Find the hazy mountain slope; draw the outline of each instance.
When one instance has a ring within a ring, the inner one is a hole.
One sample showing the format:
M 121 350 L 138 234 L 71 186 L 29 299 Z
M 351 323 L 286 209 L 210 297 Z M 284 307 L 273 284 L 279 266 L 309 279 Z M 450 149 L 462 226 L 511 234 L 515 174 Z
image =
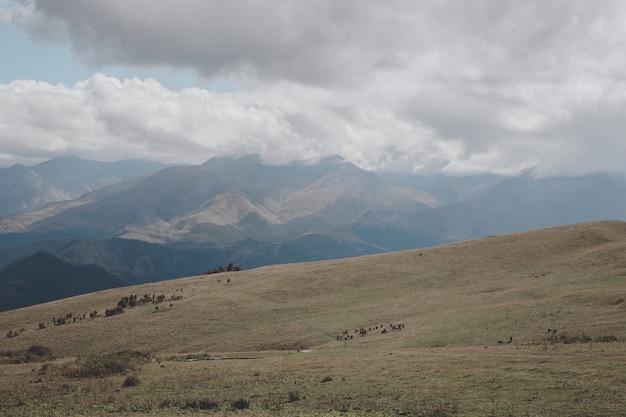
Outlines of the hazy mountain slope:
M 626 220 L 626 178 L 618 175 L 600 174 L 571 178 L 559 177 L 537 178 L 530 174 L 507 178 L 490 175 L 481 175 L 459 178 L 436 176 L 428 177 L 382 174 L 367 172 L 340 158 L 330 158 L 314 165 L 296 163 L 285 166 L 264 165 L 257 156 L 240 158 L 214 158 L 201 165 L 166 168 L 148 177 L 100 188 L 78 199 L 50 205 L 38 211 L 0 218 L 0 245 L 15 245 L 44 239 L 61 238 L 106 239 L 118 237 L 181 247 L 201 246 L 217 249 L 229 255 L 240 242 L 251 265 L 258 266 L 263 258 L 252 253 L 256 250 L 266 254 L 275 263 L 348 256 L 429 246 L 490 235 L 588 221 L 611 219 Z M 321 246 L 304 247 L 298 242 L 299 238 L 306 235 L 326 236 L 328 244 L 326 252 Z M 420 190 L 421 185 L 429 190 L 451 204 L 443 205 L 429 193 Z
M 202 273 L 233 261 L 230 251 L 218 248 L 204 249 L 177 249 L 135 240 L 123 239 L 88 240 L 70 239 L 59 239 L 55 240 L 44 240 L 11 247 L 5 247 L 0 250 L 0 268 L 39 252 L 45 251 L 67 262 L 78 265 L 94 264 L 104 269 L 118 278 L 133 284 L 157 281 L 198 274 Z M 63 280 L 63 276 L 50 276 L 51 279 Z
M 279 238 L 269 241 L 262 241 L 254 239 L 248 239 L 222 248 L 227 257 L 245 269 L 254 268 L 268 265 L 347 258 L 352 257 L 383 252 L 385 250 L 369 243 L 350 239 L 344 239 L 332 233 L 323 233 L 317 234 L 311 233 L 297 236 Z
M 107 271 L 95 265 L 74 265 L 45 252 L 38 252 L 0 269 L 0 311 L 13 309 L 106 289 L 128 285 L 128 282 L 117 278 Z
M 0 169 L 0 216 L 12 213 L 22 213 L 37 210 L 49 203 L 75 199 L 86 193 L 97 189 L 101 187 L 153 174 L 167 166 L 161 163 L 137 160 L 127 160 L 110 163 L 86 160 L 75 157 L 65 157 L 50 160 L 37 165 L 28 167 L 20 164 L 8 168 Z
M 570 178 L 564 177 L 536 178 L 530 175 L 504 179 L 481 193 L 474 199 L 441 207 L 410 212 L 384 211 L 372 211 L 358 220 L 352 227 L 356 235 L 367 241 L 393 250 L 470 239 L 479 237 L 583 222 L 605 220 L 626 220 L 626 177 L 604 173 L 581 177 Z
M 491 222 L 488 212 L 476 208 L 468 202 L 442 207 L 437 209 L 423 210 L 416 212 L 372 211 L 357 220 L 351 227 L 354 234 L 365 241 L 385 248 L 391 251 L 438 245 L 467 239 L 471 238 L 499 233 L 498 227 Z
M 388 181 L 394 184 L 419 190 L 429 194 L 443 205 L 450 205 L 476 199 L 481 194 L 507 177 L 500 175 L 487 173 L 483 174 L 463 175 L 455 176 L 440 174 L 422 175 L 384 172 L 380 175 Z
M 64 237 L 91 238 L 123 237 L 163 243 L 192 242 L 226 244 L 248 239 L 271 239 L 282 235 L 307 232 L 312 227 L 345 225 L 372 209 L 398 208 L 407 210 L 437 206 L 437 202 L 427 194 L 416 190 L 394 186 L 375 175 L 337 158 L 327 160 L 315 165 L 295 164 L 288 166 L 276 167 L 262 164 L 255 158 L 215 158 L 200 166 L 173 167 L 165 169 L 122 190 L 102 195 L 96 191 L 72 202 L 53 206 L 39 212 L 0 220 L 0 228 L 6 233 L 27 233 L 39 239 Z
M 609 219 L 626 220 L 626 177 L 616 174 L 595 174 L 576 178 L 554 177 L 537 179 L 527 175 L 506 179 L 496 185 L 472 202 L 475 208 L 487 212 L 502 233 L 523 230 L 547 227 L 564 224 Z
M 101 267 L 120 279 L 135 284 L 165 280 L 200 274 L 231 262 L 244 269 L 248 269 L 266 265 L 350 257 L 381 252 L 380 248 L 362 242 L 345 239 L 336 233 L 334 237 L 324 234 L 308 234 L 300 236 L 285 237 L 269 241 L 249 239 L 229 245 L 216 247 L 175 248 L 137 240 L 116 238 L 100 240 L 61 239 L 45 240 L 14 246 L 0 248 L 0 268 L 41 251 L 47 252 L 67 262 L 78 265 L 92 264 Z M 62 280 L 63 276 L 50 276 L 51 280 Z

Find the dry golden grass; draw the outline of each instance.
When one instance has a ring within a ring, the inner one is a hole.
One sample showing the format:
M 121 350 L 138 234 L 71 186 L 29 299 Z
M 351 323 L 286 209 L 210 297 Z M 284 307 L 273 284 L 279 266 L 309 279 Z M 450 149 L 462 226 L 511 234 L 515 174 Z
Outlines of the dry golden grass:
M 24 329 L 17 337 L 0 339 L 0 351 L 21 351 L 33 345 L 44 345 L 64 357 L 41 370 L 42 364 L 0 365 L 0 405 L 12 415 L 165 415 L 248 412 L 253 415 L 323 415 L 327 413 L 399 415 L 617 415 L 626 408 L 624 369 L 626 338 L 626 224 L 622 222 L 598 222 L 492 237 L 432 248 L 333 261 L 272 266 L 249 271 L 208 275 L 105 291 L 0 314 L 0 331 Z M 136 370 L 140 385 L 121 389 L 125 375 L 78 380 L 62 376 L 62 362 L 128 349 L 152 353 L 153 361 Z M 130 308 L 120 315 L 89 319 L 89 313 L 115 307 L 119 299 L 132 294 L 165 294 L 166 302 Z M 69 313 L 87 318 L 71 324 L 38 330 L 38 324 Z M 404 329 L 381 334 L 379 325 L 404 323 Z M 250 409 L 234 411 L 233 402 L 242 398 L 249 401 Z M 585 337 L 586 343 L 556 343 L 563 334 L 566 342 Z M 361 337 L 353 331 L 361 327 L 374 329 Z M 558 328 L 558 335 L 548 338 L 546 328 Z M 498 346 L 497 340 L 506 340 L 513 335 L 514 343 Z M 336 339 L 345 331 L 354 337 L 348 341 Z M 312 352 L 296 353 L 300 347 Z

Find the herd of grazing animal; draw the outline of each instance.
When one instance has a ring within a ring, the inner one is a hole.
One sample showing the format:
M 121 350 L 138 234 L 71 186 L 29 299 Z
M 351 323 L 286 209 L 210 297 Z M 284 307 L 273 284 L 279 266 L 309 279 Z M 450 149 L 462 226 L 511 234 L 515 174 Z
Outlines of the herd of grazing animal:
M 361 337 L 373 332 L 380 332 L 380 334 L 386 334 L 392 331 L 399 331 L 404 329 L 404 324 L 400 323 L 398 324 L 389 324 L 389 326 L 385 326 L 384 324 L 366 328 L 362 326 L 356 329 L 351 334 L 348 330 L 344 330 L 341 335 L 337 335 L 336 338 L 337 340 L 344 341 L 352 340 L 357 333 Z M 513 341 L 513 336 L 510 336 L 508 341 L 498 340 L 497 345 L 511 344 Z M 550 327 L 547 329 L 547 333 L 553 335 L 557 333 L 557 329 Z
M 404 329 L 404 324 L 400 323 L 401 324 L 391 324 L 387 327 L 383 324 L 370 327 L 366 328 L 363 326 L 354 330 L 355 331 L 351 334 L 348 330 L 344 330 L 341 335 L 337 335 L 335 339 L 345 341 L 353 339 L 355 334 L 358 334 L 360 338 L 370 333 L 376 332 L 380 331 L 380 334 L 386 334 L 392 331 L 398 331 Z

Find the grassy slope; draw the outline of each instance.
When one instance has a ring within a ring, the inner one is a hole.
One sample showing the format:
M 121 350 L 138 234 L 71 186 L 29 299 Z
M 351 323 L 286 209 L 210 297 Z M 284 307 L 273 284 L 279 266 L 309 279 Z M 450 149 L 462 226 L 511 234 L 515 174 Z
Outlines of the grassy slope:
M 545 344 L 546 327 L 558 327 L 560 334 L 626 337 L 625 305 L 626 291 L 626 222 L 599 222 L 487 238 L 433 248 L 325 262 L 272 266 L 249 271 L 202 276 L 100 292 L 0 314 L 0 330 L 25 329 L 18 337 L 0 339 L 0 350 L 20 350 L 38 343 L 70 357 L 129 349 L 146 351 L 169 360 L 166 373 L 154 363 L 144 367 L 146 400 L 145 410 L 158 409 L 157 402 L 210 394 L 222 404 L 238 395 L 250 396 L 255 413 L 285 410 L 311 413 L 344 410 L 424 415 L 425 410 L 451 403 L 447 416 L 458 406 L 459 415 L 512 414 L 555 415 L 566 406 L 569 414 L 606 415 L 626 406 L 626 400 L 620 393 L 626 382 L 618 371 L 624 364 L 624 342 L 569 346 Z M 74 315 L 112 308 L 122 296 L 147 293 L 182 296 L 181 300 L 129 309 L 124 314 L 35 331 L 38 324 L 72 311 Z M 128 414 L 128 391 L 121 391 L 117 382 L 115 406 L 92 398 L 83 414 L 104 410 Z M 403 322 L 405 329 L 384 334 L 376 331 L 343 343 L 335 338 L 344 331 Z M 172 358 L 201 355 L 262 356 L 258 361 L 241 361 L 179 362 Z M 1 380 L 29 378 L 13 365 L 0 365 Z M 287 389 L 296 389 L 303 398 L 286 403 Z M 325 374 L 334 375 L 333 385 L 318 383 Z M 497 340 L 506 340 L 513 335 L 512 345 L 496 346 Z M 314 350 L 308 354 L 293 353 L 299 346 Z M 24 397 L 25 411 L 38 409 Z M 161 414 L 175 413 L 169 408 L 159 408 Z M 107 383 L 90 381 L 91 386 Z

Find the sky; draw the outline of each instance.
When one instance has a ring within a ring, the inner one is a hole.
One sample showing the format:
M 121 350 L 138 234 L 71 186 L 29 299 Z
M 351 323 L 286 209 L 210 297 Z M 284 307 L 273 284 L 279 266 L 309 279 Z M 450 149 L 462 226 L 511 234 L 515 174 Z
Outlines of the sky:
M 88 159 L 107 161 L 136 158 L 183 164 L 200 164 L 212 157 L 258 154 L 266 163 L 312 162 L 337 154 L 365 169 L 396 172 L 461 174 L 487 172 L 512 175 L 530 171 L 538 175 L 579 175 L 596 172 L 626 172 L 626 2 L 619 0 L 508 0 L 360 0 L 356 1 L 327 0 L 176 0 L 0 0 L 0 168 L 19 163 L 31 165 L 59 156 L 73 155 Z

